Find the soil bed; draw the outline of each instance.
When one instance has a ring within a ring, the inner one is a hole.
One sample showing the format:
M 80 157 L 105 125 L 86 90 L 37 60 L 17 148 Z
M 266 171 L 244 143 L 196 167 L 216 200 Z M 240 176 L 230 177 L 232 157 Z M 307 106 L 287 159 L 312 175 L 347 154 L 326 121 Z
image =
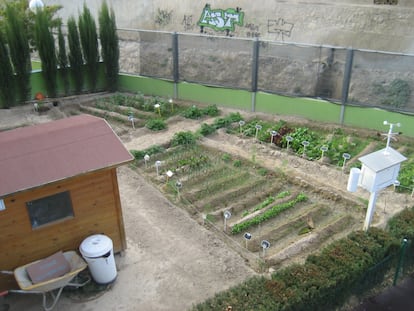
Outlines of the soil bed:
M 180 131 L 197 131 L 203 123 L 212 123 L 215 119 L 206 117 L 198 120 L 186 119 L 178 115 L 168 119 L 166 130 L 154 132 L 144 128 L 133 128 L 125 116 L 112 111 L 108 121 L 129 150 L 143 150 L 155 145 L 167 146 L 167 151 L 161 154 L 159 159 L 164 162 L 160 176 L 156 175 L 154 164 L 158 157 L 152 155 L 147 167 L 142 159 L 135 167 L 123 167 L 119 169 L 119 183 L 128 243 L 128 248 L 124 257 L 117 257 L 119 276 L 116 285 L 97 300 L 76 304 L 64 295 L 58 309 L 63 311 L 72 310 L 184 310 L 224 289 L 234 285 L 257 273 L 268 273 L 290 263 L 303 261 L 309 253 L 315 252 L 328 243 L 362 227 L 369 193 L 359 189 L 355 194 L 346 192 L 348 173 L 335 166 L 324 164 L 320 161 L 308 161 L 284 149 L 276 148 L 270 144 L 258 143 L 255 139 L 227 133 L 221 130 L 215 134 L 201 139 L 199 149 L 192 155 L 195 160 L 200 155 L 207 155 L 210 163 L 205 163 L 196 169 L 190 167 L 191 163 L 177 165 L 178 161 L 192 156 L 190 151 L 185 155 L 168 148 L 173 135 Z M 79 104 L 91 106 L 91 97 L 87 96 L 84 103 L 80 97 L 77 104 L 63 102 L 57 107 L 51 107 L 47 114 L 37 115 L 31 106 L 27 106 L 0 111 L 0 130 L 30 125 L 81 113 Z M 404 208 L 413 205 L 413 200 L 409 194 L 396 193 L 390 188 L 379 193 L 373 225 L 384 226 L 388 218 Z M 281 212 L 278 216 L 248 228 L 253 237 L 247 244 L 242 232 L 231 234 L 231 228 L 243 219 L 263 214 L 275 206 L 288 202 L 301 192 L 308 198 Z M 10 298 L 13 302 L 11 310 L 35 310 L 40 305 L 36 299 L 23 299 L 19 296 Z M 277 122 L 279 117 L 239 111 L 247 119 L 257 118 Z M 290 195 L 275 200 L 258 211 L 253 210 L 271 196 L 275 196 L 287 190 Z M 307 126 L 318 126 L 308 121 L 286 117 L 282 119 Z M 377 134 L 367 131 L 348 129 L 351 133 L 358 133 L 359 138 Z M 266 251 L 264 259 L 260 244 L 262 240 L 268 240 L 272 246 Z M 223 216 L 224 211 L 230 211 L 232 215 L 224 229 Z M 166 170 L 174 171 L 173 177 L 167 182 L 165 175 Z M 175 185 L 179 179 L 183 185 L 178 194 Z M 222 109 L 222 114 L 235 112 L 229 109 Z M 27 306 L 19 301 L 31 301 Z M 94 110 L 94 114 L 107 112 Z

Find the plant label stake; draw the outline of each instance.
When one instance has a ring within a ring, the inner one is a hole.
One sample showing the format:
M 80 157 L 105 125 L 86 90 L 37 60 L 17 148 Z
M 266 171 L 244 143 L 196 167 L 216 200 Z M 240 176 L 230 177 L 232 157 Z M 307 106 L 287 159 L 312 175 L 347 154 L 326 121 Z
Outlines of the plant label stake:
M 158 177 L 159 175 L 159 166 L 161 165 L 161 161 L 157 160 L 155 163 L 156 171 Z
M 395 193 L 397 188 L 399 185 L 400 187 L 400 182 L 397 180 L 395 180 L 393 184 L 394 190 Z
M 287 146 L 287 150 L 289 150 L 290 143 L 293 141 L 293 137 L 291 136 L 286 136 Z
M 252 236 L 251 233 L 247 232 L 244 234 L 245 242 L 245 246 L 247 250 L 248 248 L 248 241 L 251 240 Z
M 150 157 L 148 154 L 145 154 L 144 157 L 145 166 L 147 169 L 148 163 L 147 162 L 149 161 Z
M 231 218 L 231 212 L 229 211 L 224 211 L 223 215 L 224 217 L 224 232 L 226 232 L 227 224 L 227 220 Z
M 169 169 L 166 173 L 167 177 L 166 180 L 167 185 L 170 177 L 171 178 L 173 176 L 173 172 L 170 170 Z
M 241 120 L 239 121 L 240 133 L 241 135 L 242 133 L 242 128 L 245 124 L 245 121 Z
M 135 129 L 134 120 L 134 118 L 132 114 L 131 113 L 128 117 L 129 121 L 131 121 L 131 122 L 133 129 Z
M 273 144 L 274 137 L 278 135 L 278 132 L 274 130 L 272 130 L 271 133 L 271 144 Z
M 171 111 L 173 114 L 174 110 L 174 103 L 172 97 L 171 99 L 170 97 L 169 102 L 171 106 Z
M 267 250 L 270 246 L 270 242 L 266 240 L 262 240 L 261 245 L 261 246 L 263 250 L 263 258 L 265 258 L 266 248 Z
M 411 193 L 411 197 L 413 197 L 414 195 L 414 186 Z M 414 184 L 414 179 L 412 180 L 413 182 Z
M 160 117 L 161 117 L 160 104 L 155 104 L 154 107 L 157 111 Z
M 263 127 L 259 124 L 256 124 L 255 127 L 256 130 L 255 134 L 255 138 L 257 141 L 258 137 L 258 133 L 262 128 Z
M 343 153 L 343 155 L 342 155 L 344 160 L 343 163 L 342 169 L 344 172 L 346 161 L 349 160 L 351 157 L 351 155 L 347 153 Z
M 326 146 L 322 146 L 320 147 L 321 153 L 321 161 L 324 157 L 324 153 L 328 150 L 328 147 Z
M 302 156 L 305 157 L 306 155 L 306 149 L 309 145 L 310 144 L 309 141 L 303 141 L 302 144 L 304 148 L 303 147 L 303 152 Z
M 182 187 L 182 182 L 178 180 L 177 182 L 176 180 L 176 185 L 175 183 L 177 190 L 177 197 L 179 201 L 180 198 L 180 190 Z

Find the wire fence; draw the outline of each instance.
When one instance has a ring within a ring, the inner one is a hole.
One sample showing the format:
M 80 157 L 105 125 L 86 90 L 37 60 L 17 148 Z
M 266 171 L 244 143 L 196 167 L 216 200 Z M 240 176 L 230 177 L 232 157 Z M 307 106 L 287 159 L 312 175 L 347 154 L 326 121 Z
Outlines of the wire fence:
M 176 82 L 191 82 L 205 85 L 247 90 L 253 92 L 260 91 L 291 96 L 314 97 L 349 105 L 379 107 L 389 111 L 408 113 L 414 113 L 414 55 L 365 50 L 358 50 L 350 48 L 269 41 L 247 38 L 222 37 L 199 34 L 189 34 L 138 30 L 134 29 L 119 29 L 121 56 L 121 73 L 164 79 Z

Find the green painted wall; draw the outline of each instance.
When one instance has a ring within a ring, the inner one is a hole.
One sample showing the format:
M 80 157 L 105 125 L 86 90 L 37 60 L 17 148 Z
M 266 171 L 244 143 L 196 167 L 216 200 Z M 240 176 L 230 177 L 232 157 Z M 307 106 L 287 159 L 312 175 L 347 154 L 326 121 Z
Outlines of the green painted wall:
M 136 92 L 140 92 L 146 95 L 160 96 L 165 97 L 174 97 L 174 83 L 170 81 L 163 80 L 144 77 L 121 74 L 119 82 L 119 89 L 122 91 Z
M 178 97 L 181 99 L 201 102 L 211 104 L 215 104 L 226 107 L 238 109 L 251 111 L 251 93 L 247 91 L 243 90 L 228 89 L 224 88 L 216 87 L 212 87 L 195 84 L 187 83 L 179 83 L 178 88 Z
M 295 98 L 271 94 L 259 92 L 256 97 L 256 111 L 281 115 L 289 115 L 302 117 L 317 121 L 338 123 L 340 120 L 340 106 L 326 101 L 307 98 Z
M 384 129 L 388 129 L 388 126 L 383 126 L 383 121 L 387 121 L 391 123 L 400 123 L 402 127 L 393 129 L 396 131 L 399 131 L 403 133 L 403 135 L 414 137 L 414 116 L 400 113 L 392 112 L 376 108 L 367 108 L 359 107 L 347 106 L 345 110 L 344 119 L 344 124 L 349 126 L 365 128 L 374 129 L 384 132 Z
M 278 115 L 288 115 L 302 117 L 310 120 L 340 124 L 341 105 L 326 101 L 307 98 L 297 98 L 259 92 L 256 94 L 255 111 L 260 112 Z M 252 111 L 252 94 L 247 91 L 214 87 L 182 82 L 177 85 L 177 99 L 193 101 L 249 111 Z M 344 125 L 369 129 L 375 129 L 384 132 L 385 127 L 382 122 L 386 120 L 392 123 L 401 123 L 400 131 L 407 136 L 414 137 L 414 116 L 382 110 L 377 108 L 366 108 L 350 106 L 346 106 L 344 110 Z M 120 75 L 120 89 L 124 91 L 139 92 L 150 95 L 168 97 L 172 97 L 174 93 L 174 82 L 151 78 L 128 75 Z

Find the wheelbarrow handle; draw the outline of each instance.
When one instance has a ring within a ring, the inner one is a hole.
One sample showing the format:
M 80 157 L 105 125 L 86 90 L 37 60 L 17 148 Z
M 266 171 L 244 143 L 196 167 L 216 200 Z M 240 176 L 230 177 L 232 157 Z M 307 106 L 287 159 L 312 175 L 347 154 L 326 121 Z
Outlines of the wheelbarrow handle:
M 13 275 L 15 273 L 13 271 L 5 270 L 0 270 L 0 273 L 9 275 Z

